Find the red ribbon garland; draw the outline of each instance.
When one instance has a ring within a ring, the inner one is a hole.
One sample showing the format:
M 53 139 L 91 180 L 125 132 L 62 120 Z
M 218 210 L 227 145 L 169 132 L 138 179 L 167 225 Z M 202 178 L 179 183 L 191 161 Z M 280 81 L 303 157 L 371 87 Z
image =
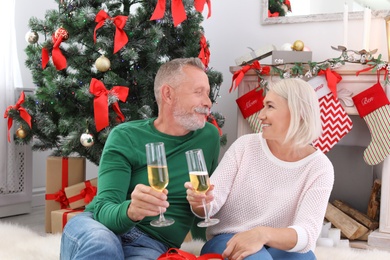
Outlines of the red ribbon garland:
M 182 0 L 172 0 L 171 4 L 171 8 L 172 16 L 174 24 L 175 27 L 182 22 L 187 19 L 186 13 Z M 166 7 L 166 0 L 158 0 L 154 11 L 150 20 L 157 20 L 163 18 L 164 16 L 165 11 Z
M 25 100 L 25 95 L 23 91 L 22 91 L 19 98 L 17 102 L 14 106 L 8 106 L 4 114 L 4 118 L 8 118 L 8 123 L 7 121 L 8 127 L 8 142 L 10 142 L 10 130 L 12 126 L 13 122 L 13 118 L 11 117 L 9 117 L 9 112 L 11 109 L 19 111 L 20 116 L 29 126 L 31 129 L 31 117 L 25 109 L 26 108 L 21 107 L 21 105 Z
M 196 10 L 201 13 L 203 12 L 204 6 L 207 2 L 208 8 L 208 15 L 207 17 L 208 19 L 211 15 L 211 4 L 210 0 L 194 0 L 194 4 L 195 10 Z
M 61 209 L 64 209 L 68 207 L 69 206 L 69 202 L 64 191 L 64 188 L 68 186 L 68 174 L 69 176 L 68 167 L 68 157 L 63 157 L 62 160 L 62 188 L 57 192 L 53 194 L 45 194 L 45 199 L 48 200 L 54 200 L 60 203 L 61 207 Z
M 233 90 L 235 90 L 238 86 L 244 77 L 247 72 L 251 69 L 254 69 L 260 71 L 262 75 L 263 74 L 268 75 L 270 72 L 270 68 L 269 66 L 261 67 L 260 63 L 256 60 L 251 64 L 247 65 L 246 65 L 240 70 L 235 72 L 233 75 L 231 88 L 229 89 L 229 93 Z
M 207 41 L 204 35 L 202 33 L 200 40 L 200 48 L 201 46 L 200 52 L 198 56 L 201 60 L 202 62 L 205 66 L 207 69 L 210 57 L 210 52 L 207 43 Z
M 61 70 L 66 68 L 67 64 L 67 61 L 65 57 L 62 53 L 59 47 L 63 40 L 63 36 L 59 35 L 60 36 L 56 39 L 54 33 L 52 36 L 52 40 L 54 44 L 53 46 L 52 53 L 52 59 L 55 66 L 57 70 Z M 41 51 L 42 59 L 42 69 L 45 69 L 48 63 L 49 59 L 49 53 L 47 49 L 46 48 L 42 48 L 42 53 Z
M 337 97 L 337 83 L 339 83 L 342 79 L 342 78 L 337 72 L 333 71 L 329 68 L 325 69 L 327 70 L 320 70 L 318 73 L 318 75 L 325 75 L 327 82 L 329 88 L 333 94 L 336 99 Z
M 92 201 L 93 197 L 96 195 L 97 191 L 97 187 L 92 185 L 90 181 L 88 180 L 84 182 L 86 187 L 80 191 L 80 193 L 76 195 L 71 197 L 68 199 L 69 203 L 72 203 L 77 201 L 81 199 L 84 199 L 84 202 L 88 203 Z
M 107 90 L 102 82 L 94 78 L 92 78 L 90 85 L 90 93 L 95 95 L 94 102 L 94 115 L 97 132 L 103 129 L 109 125 L 108 97 L 108 94 L 112 94 L 118 97 L 119 101 L 125 102 L 127 98 L 129 92 L 129 88 L 124 86 L 114 86 L 111 90 Z M 114 110 L 118 116 L 118 118 L 122 123 L 125 118 L 120 110 L 118 102 L 112 104 Z
M 128 40 L 127 34 L 126 33 L 123 29 L 125 25 L 128 18 L 127 16 L 123 16 L 119 15 L 113 18 L 110 17 L 104 10 L 100 10 L 96 16 L 94 21 L 98 23 L 97 24 L 94 31 L 94 41 L 96 44 L 96 31 L 104 25 L 106 19 L 108 19 L 112 20 L 116 27 L 116 30 L 114 40 L 114 54 L 117 52 L 127 44 Z

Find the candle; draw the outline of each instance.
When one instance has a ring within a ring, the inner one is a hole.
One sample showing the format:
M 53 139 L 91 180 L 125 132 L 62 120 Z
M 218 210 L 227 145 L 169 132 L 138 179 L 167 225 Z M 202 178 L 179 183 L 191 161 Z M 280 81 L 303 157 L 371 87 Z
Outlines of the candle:
M 328 235 L 328 239 L 329 238 L 333 240 L 333 245 L 336 246 L 339 244 L 341 234 L 341 230 L 336 228 L 330 228 Z
M 363 37 L 363 49 L 369 51 L 370 32 L 371 20 L 371 11 L 367 6 L 364 10 L 364 20 Z
M 346 3 L 345 2 L 344 7 L 343 19 L 344 31 L 344 42 L 343 46 L 347 48 L 348 46 L 347 47 L 348 41 L 348 4 Z
M 328 247 L 333 247 L 333 240 L 329 238 L 318 238 L 316 244 L 317 246 Z

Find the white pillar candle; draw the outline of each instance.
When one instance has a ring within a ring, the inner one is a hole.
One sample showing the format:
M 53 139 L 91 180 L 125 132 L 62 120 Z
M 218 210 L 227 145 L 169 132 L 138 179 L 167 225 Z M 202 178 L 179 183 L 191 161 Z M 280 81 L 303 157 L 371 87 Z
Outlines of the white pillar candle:
M 340 239 L 339 243 L 338 243 L 337 247 L 341 247 L 346 248 L 350 247 L 349 242 L 349 240 L 347 239 Z
M 369 51 L 370 34 L 371 20 L 371 8 L 370 10 L 367 6 L 364 10 L 364 16 L 363 33 L 363 49 Z
M 316 245 L 318 246 L 327 247 L 333 247 L 333 240 L 329 238 L 318 238 L 317 241 Z
M 328 238 L 329 238 L 333 240 L 333 245 L 336 246 L 338 245 L 340 240 L 341 234 L 341 230 L 337 228 L 331 228 L 329 229 Z
M 348 5 L 346 2 L 344 5 L 343 22 L 344 33 L 343 42 L 343 46 L 347 48 L 348 42 Z

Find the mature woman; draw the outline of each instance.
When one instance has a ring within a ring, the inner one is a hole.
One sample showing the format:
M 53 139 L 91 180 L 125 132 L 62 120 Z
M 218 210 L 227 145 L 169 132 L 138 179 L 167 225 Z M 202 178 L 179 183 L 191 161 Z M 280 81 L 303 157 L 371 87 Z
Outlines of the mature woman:
M 311 145 L 312 141 L 318 138 L 321 132 L 321 123 L 318 99 L 311 85 L 301 79 L 284 79 L 271 86 L 263 101 L 264 107 L 259 115 L 261 123 L 261 133 L 249 134 L 238 138 L 227 151 L 211 178 L 213 186 L 206 195 L 196 194 L 190 183 L 186 183 L 187 197 L 195 214 L 200 216 L 204 215 L 200 200 L 204 198 L 212 204 L 211 214 L 220 220 L 220 223 L 207 229 L 208 240 L 202 250 L 202 254 L 212 252 L 221 253 L 227 259 L 315 259 L 313 251 L 321 229 L 327 205 L 334 181 L 334 172 L 332 164 L 324 154 Z

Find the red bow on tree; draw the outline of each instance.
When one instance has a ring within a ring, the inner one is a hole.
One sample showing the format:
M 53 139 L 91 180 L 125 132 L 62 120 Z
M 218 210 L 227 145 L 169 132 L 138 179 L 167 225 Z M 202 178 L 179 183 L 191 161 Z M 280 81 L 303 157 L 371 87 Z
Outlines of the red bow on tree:
M 8 106 L 4 114 L 4 118 L 8 118 L 8 142 L 10 142 L 10 130 L 12 126 L 13 122 L 13 118 L 11 117 L 9 117 L 9 112 L 12 108 L 12 110 L 16 110 L 19 112 L 20 116 L 29 126 L 31 129 L 31 117 L 25 109 L 26 108 L 21 107 L 21 105 L 25 100 L 25 95 L 23 91 L 22 91 L 20 95 L 19 99 L 15 105 L 13 106 Z
M 111 90 L 107 90 L 102 82 L 94 78 L 92 78 L 90 85 L 90 93 L 95 94 L 94 103 L 94 115 L 97 132 L 98 132 L 108 126 L 109 126 L 108 95 L 110 94 L 117 97 L 120 101 L 125 102 L 128 96 L 129 88 L 124 86 L 114 86 Z M 112 104 L 114 110 L 118 116 L 118 118 L 122 123 L 125 118 L 120 110 L 118 102 Z
M 207 117 L 206 115 L 206 119 L 209 120 L 207 121 L 213 124 L 218 129 L 220 137 L 221 135 L 222 137 L 223 132 L 222 134 L 222 130 L 219 126 L 216 120 L 212 114 L 210 113 Z
M 268 17 L 279 17 L 279 12 L 277 12 L 271 13 L 269 9 L 268 12 Z
M 174 25 L 175 27 L 182 22 L 187 19 L 186 13 L 182 0 L 172 0 L 171 5 L 172 19 L 173 17 Z M 164 17 L 164 15 L 166 7 L 166 0 L 158 0 L 154 11 L 150 20 L 156 20 L 160 19 Z
M 194 6 L 197 11 L 201 13 L 203 12 L 204 6 L 207 2 L 208 8 L 208 14 L 207 18 L 209 18 L 211 15 L 211 4 L 210 0 L 194 0 Z
M 200 48 L 201 46 L 200 52 L 198 56 L 200 58 L 202 62 L 205 66 L 207 69 L 210 57 L 210 53 L 205 36 L 202 33 L 200 41 Z
M 333 71 L 329 68 L 325 69 L 327 70 L 320 70 L 317 75 L 325 75 L 327 82 L 329 88 L 333 94 L 336 99 L 337 97 L 337 83 L 339 83 L 342 79 L 342 78 L 337 72 Z
M 127 16 L 122 16 L 120 15 L 113 18 L 110 17 L 104 10 L 100 10 L 96 16 L 94 21 L 98 23 L 97 24 L 94 31 L 94 41 L 96 44 L 96 31 L 103 26 L 106 19 L 108 19 L 112 20 L 116 27 L 116 30 L 114 40 L 114 54 L 127 44 L 128 40 L 127 34 L 126 33 L 123 29 L 125 25 L 128 18 Z
M 63 36 L 59 34 L 57 39 L 55 36 L 55 34 L 52 35 L 52 40 L 54 44 L 53 46 L 52 53 L 52 59 L 55 66 L 57 70 L 61 70 L 66 68 L 67 64 L 66 58 L 65 57 L 62 53 L 59 47 L 63 40 Z M 48 63 L 49 59 L 49 53 L 47 49 L 46 48 L 42 48 L 42 53 L 41 51 L 42 59 L 42 69 L 45 69 Z
M 244 77 L 247 72 L 251 69 L 253 69 L 259 71 L 260 74 L 268 75 L 270 72 L 270 68 L 269 66 L 261 67 L 260 63 L 256 60 L 251 64 L 247 65 L 246 65 L 240 70 L 235 72 L 233 75 L 231 88 L 229 89 L 229 93 L 233 90 L 235 90 L 238 86 Z M 234 89 L 233 87 L 234 85 Z

